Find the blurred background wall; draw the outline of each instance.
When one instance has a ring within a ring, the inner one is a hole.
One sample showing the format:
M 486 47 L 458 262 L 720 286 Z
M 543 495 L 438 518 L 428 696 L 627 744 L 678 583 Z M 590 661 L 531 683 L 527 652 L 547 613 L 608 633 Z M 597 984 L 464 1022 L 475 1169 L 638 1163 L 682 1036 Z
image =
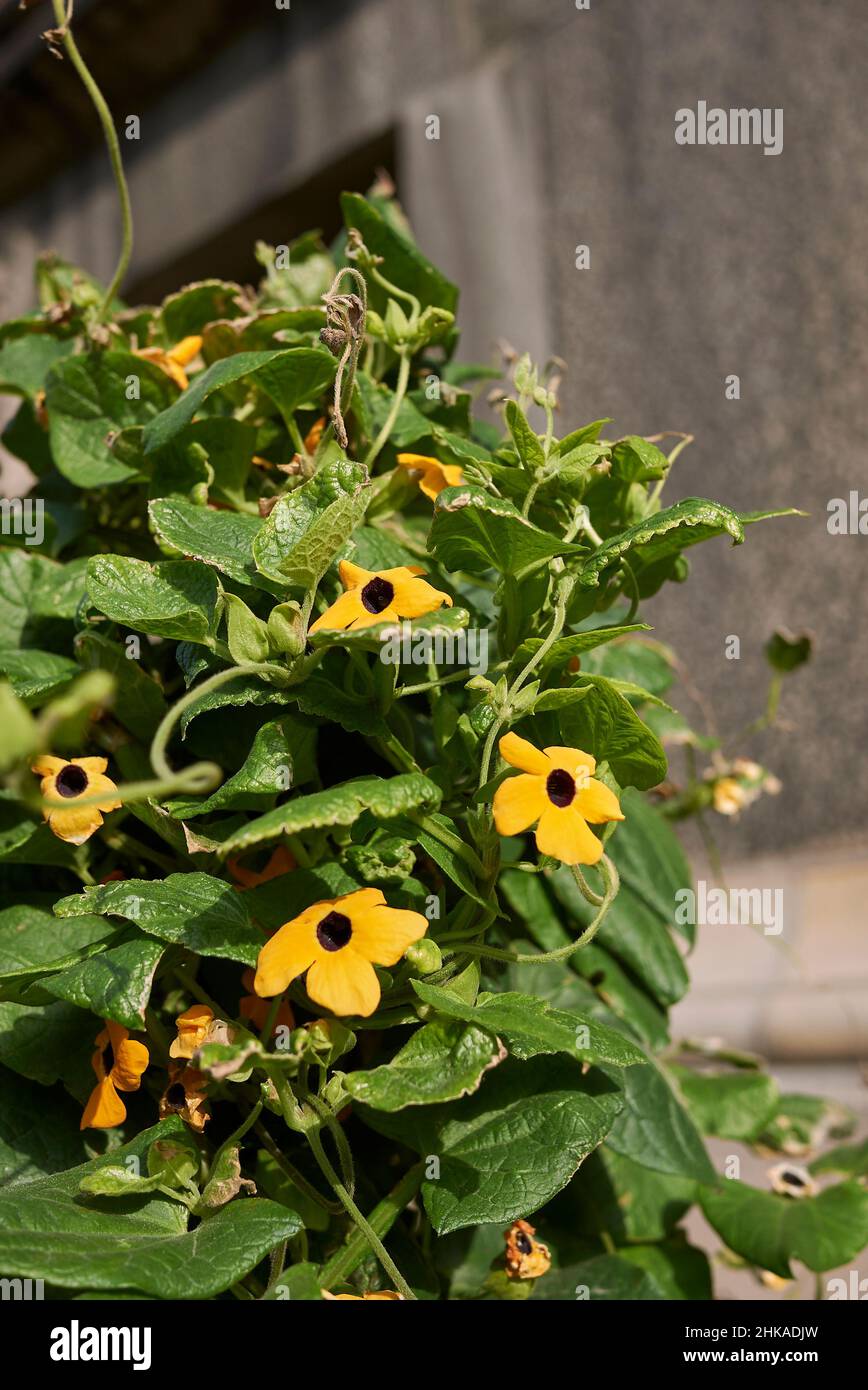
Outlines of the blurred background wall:
M 732 751 L 756 756 L 782 779 L 783 790 L 717 830 L 730 884 L 784 889 L 785 930 L 776 938 L 747 927 L 705 928 L 692 964 L 696 988 L 676 1014 L 676 1027 L 765 1051 L 786 1088 L 817 1087 L 863 1108 L 868 962 L 866 955 L 868 780 L 865 733 L 867 536 L 828 534 L 827 502 L 868 492 L 864 463 L 868 418 L 866 83 L 868 14 L 863 0 L 596 0 L 579 10 L 574 0 L 290 0 L 184 0 L 76 0 L 76 35 L 119 121 L 138 115 L 142 138 L 123 142 L 137 224 L 127 298 L 150 301 L 202 275 L 255 280 L 254 239 L 284 242 L 312 225 L 334 233 L 341 188 L 366 189 L 382 167 L 393 173 L 423 249 L 462 286 L 463 356 L 490 361 L 499 337 L 542 359 L 557 353 L 570 364 L 563 390 L 563 429 L 609 415 L 616 433 L 690 430 L 697 440 L 678 460 L 672 494 L 711 496 L 739 509 L 796 504 L 810 515 L 752 528 L 740 551 L 719 541 L 693 551 L 691 584 L 668 587 L 648 610 L 661 638 L 689 655 L 720 732 L 731 735 L 761 712 L 767 678 L 761 647 L 776 625 L 813 630 L 817 656 L 786 684 L 779 726 Z M 32 260 L 49 247 L 107 278 L 116 256 L 116 204 L 93 113 L 68 67 L 48 55 L 39 32 L 53 22 L 45 0 L 20 14 L 15 0 L 0 0 L 0 310 L 4 317 L 32 307 Z M 676 109 L 710 105 L 783 108 L 783 153 L 770 158 L 758 147 L 679 147 L 673 138 Z M 740 637 L 740 659 L 726 659 L 725 639 Z M 23 485 L 7 458 L 4 491 Z M 726 399 L 725 379 L 738 375 L 740 399 Z M 576 247 L 589 247 L 590 268 L 576 269 Z M 684 692 L 686 711 L 701 724 L 703 715 Z

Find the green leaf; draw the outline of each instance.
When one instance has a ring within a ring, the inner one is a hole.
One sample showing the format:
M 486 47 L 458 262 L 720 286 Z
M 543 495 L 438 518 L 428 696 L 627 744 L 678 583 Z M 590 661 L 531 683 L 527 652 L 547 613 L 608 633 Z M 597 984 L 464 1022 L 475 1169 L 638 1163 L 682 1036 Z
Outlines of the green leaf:
M 554 556 L 580 553 L 585 548 L 556 538 L 532 524 L 511 502 L 494 496 L 475 486 L 463 485 L 444 489 L 437 497 L 428 548 L 446 568 L 475 574 L 493 568 L 504 574 L 517 575 Z
M 375 439 L 394 408 L 397 395 L 384 383 L 376 381 L 361 369 L 356 375 L 354 408 L 362 417 L 365 436 L 371 440 Z M 430 420 L 406 396 L 400 401 L 389 436 L 389 444 L 397 450 L 406 449 L 431 435 L 432 426 Z
M 695 1200 L 697 1185 L 694 1180 L 661 1173 L 615 1152 L 605 1142 L 588 1159 L 564 1196 L 570 1204 L 570 1230 L 588 1236 L 599 1235 L 605 1231 L 618 1245 L 635 1240 L 657 1241 L 669 1235 Z
M 30 647 L 55 646 L 58 636 L 66 637 L 65 623 L 74 618 L 85 593 L 86 558 L 82 557 L 63 565 L 37 554 L 18 548 L 0 551 L 0 631 L 3 635 L 3 648 L 19 645 Z
M 293 799 L 249 823 L 223 842 L 223 853 L 235 852 L 285 833 L 293 834 L 306 829 L 352 825 L 367 809 L 377 820 L 388 820 L 414 810 L 431 811 L 438 806 L 441 794 L 436 784 L 422 774 L 410 773 L 388 778 L 368 777 Z
M 74 648 L 77 661 L 82 670 L 107 670 L 115 681 L 113 714 L 120 724 L 139 739 L 149 742 L 166 712 L 167 706 L 160 687 L 142 668 L 138 661 L 128 658 L 126 647 L 92 630 L 85 630 L 76 636 Z
M 382 716 L 375 705 L 343 691 L 326 676 L 314 675 L 302 685 L 283 692 L 284 699 L 294 697 L 300 712 L 337 724 L 347 731 L 375 738 L 387 736 L 388 730 Z
M 162 306 L 163 325 L 168 342 L 173 345 L 188 336 L 200 334 L 204 326 L 216 320 L 234 319 L 243 315 L 250 308 L 241 285 L 214 279 L 210 279 L 188 285 L 165 299 Z
M 314 589 L 364 515 L 369 495 L 368 471 L 361 465 L 340 459 L 325 464 L 316 475 L 294 491 L 281 496 L 269 514 L 256 539 L 253 549 L 256 566 L 268 578 L 283 584 Z
M 440 1161 L 439 1179 L 425 1179 L 422 1190 L 426 1209 L 439 1235 L 482 1222 L 508 1222 L 535 1212 L 567 1184 L 585 1157 L 605 1138 L 621 1105 L 621 1095 L 611 1079 L 594 1070 L 583 1076 L 580 1068 L 565 1059 L 540 1058 L 524 1063 L 509 1059 L 495 1069 L 476 1094 L 458 1103 L 413 1108 L 391 1115 L 366 1109 L 359 1113 L 373 1128 L 404 1143 L 421 1155 L 437 1155 Z
M 864 1178 L 868 1173 L 868 1138 L 860 1144 L 840 1145 L 833 1148 L 809 1165 L 810 1172 L 815 1175 L 838 1174 L 849 1177 Z
M 80 1184 L 101 1167 L 123 1165 L 128 1156 L 137 1158 L 144 1169 L 147 1150 L 154 1141 L 183 1133 L 181 1121 L 169 1120 L 146 1131 L 108 1156 L 49 1177 L 15 1187 L 0 1196 L 0 1268 L 12 1275 L 44 1279 L 61 1289 L 131 1290 L 162 1299 L 209 1299 L 226 1290 L 254 1268 L 272 1248 L 298 1233 L 301 1224 L 293 1212 L 266 1199 L 244 1199 L 231 1204 L 190 1231 L 185 1230 L 187 1214 L 182 1204 L 157 1194 L 126 1199 L 82 1198 Z
M 656 736 L 639 717 L 624 694 L 608 678 L 582 674 L 575 678 L 572 688 L 589 692 L 586 697 L 563 708 L 559 715 L 563 743 L 591 753 L 598 761 L 606 760 L 620 785 L 649 789 L 665 778 L 668 766 L 665 751 Z
M 676 1098 L 660 1071 L 651 1062 L 641 1066 L 627 1068 L 623 1073 L 623 1106 L 608 1137 L 608 1145 L 613 1151 L 656 1171 L 704 1182 L 713 1181 L 713 1170 L 701 1139 L 691 1119 Z
M 537 667 L 536 674 L 543 675 L 555 667 L 565 668 L 572 657 L 581 655 L 601 645 L 638 631 L 650 631 L 648 625 L 640 623 L 623 626 L 606 627 L 573 634 L 559 639 L 553 644 Z M 532 638 L 526 640 L 520 645 L 511 661 L 511 666 L 521 670 L 542 645 L 543 638 Z
M 535 1297 L 552 1300 L 629 1301 L 661 1301 L 670 1297 L 650 1275 L 619 1255 L 606 1255 L 593 1256 L 548 1273 L 534 1292 Z
M 89 1070 L 89 1060 L 100 1025 L 91 1014 L 64 1002 L 59 1001 L 45 1006 L 31 1006 L 10 1002 L 0 1003 L 0 1063 L 30 1080 L 46 1086 L 63 1079 L 78 1094 L 80 1081 L 85 1069 Z
M 226 809 L 258 810 L 270 804 L 276 796 L 298 782 L 306 780 L 313 775 L 315 768 L 313 754 L 315 730 L 287 716 L 282 721 L 266 723 L 257 731 L 251 751 L 241 768 L 206 799 L 172 801 L 168 808 L 175 819 L 186 819 Z
M 165 948 L 162 942 L 137 935 L 115 946 L 39 981 L 39 987 L 68 1002 L 90 1010 L 100 1018 L 111 1019 L 132 1030 L 143 1028 L 146 1010 L 156 969 Z
M 505 1055 L 496 1039 L 479 1028 L 451 1022 L 434 1022 L 417 1029 L 389 1063 L 370 1070 L 350 1073 L 345 1079 L 346 1090 L 358 1101 L 378 1111 L 397 1112 L 409 1106 L 428 1105 L 452 1100 L 475 1093 L 485 1072 L 498 1065 Z
M 123 482 L 135 476 L 135 471 L 112 455 L 105 440 L 112 432 L 143 424 L 159 416 L 174 398 L 176 390 L 167 375 L 155 365 L 128 352 L 110 350 L 69 357 L 55 365 L 48 375 L 45 387 L 52 453 L 57 469 L 78 487 L 91 489 Z M 127 399 L 132 378 L 138 382 L 138 399 Z
M 163 498 L 150 501 L 148 509 L 152 528 L 159 540 L 189 558 L 206 562 L 240 583 L 255 583 L 257 575 L 253 559 L 254 542 L 263 525 L 262 519 L 247 514 L 199 506 L 179 498 Z
M 628 1066 L 645 1061 L 644 1054 L 619 1033 L 583 1016 L 553 1008 L 542 999 L 515 992 L 480 995 L 474 1007 L 464 1004 L 447 989 L 413 979 L 413 988 L 422 1001 L 447 1017 L 465 1021 L 501 1037 L 512 1055 L 523 1061 L 542 1054 L 564 1053 L 584 1063 L 596 1064 L 604 1062 L 619 1066 Z
M 103 947 L 106 940 L 116 933 L 116 928 L 99 917 L 78 918 L 75 922 L 58 921 L 51 912 L 36 906 L 21 904 L 0 910 L 0 980 L 31 977 L 51 972 L 75 963 Z
M 68 340 L 61 340 L 42 333 L 29 333 L 17 338 L 13 338 L 0 345 L 0 394 L 18 394 L 31 397 L 43 388 L 46 375 L 53 365 L 73 351 L 74 344 Z
M 779 1099 L 777 1086 L 771 1077 L 759 1072 L 733 1072 L 697 1073 L 685 1067 L 672 1067 L 673 1072 L 682 1096 L 693 1119 L 703 1133 L 729 1139 L 749 1141 L 755 1139 L 776 1111 Z
M 263 942 L 262 934 L 252 925 L 243 896 L 229 884 L 204 873 L 171 874 L 161 880 L 130 879 L 86 888 L 79 894 L 60 899 L 54 908 L 59 917 L 74 917 L 96 913 L 119 916 L 135 923 L 143 931 L 161 941 L 179 944 L 204 956 L 226 958 L 254 966 Z
M 596 587 L 603 571 L 638 547 L 642 547 L 641 564 L 646 567 L 678 554 L 687 546 L 721 534 L 730 534 L 734 544 L 741 544 L 744 538 L 743 527 L 739 518 L 731 509 L 707 499 L 687 498 L 671 507 L 652 515 L 605 541 L 583 565 L 579 572 L 579 584 L 584 587 Z
M 341 203 L 345 226 L 358 229 L 367 248 L 372 254 L 383 258 L 382 275 L 400 288 L 414 295 L 419 301 L 422 308 L 432 305 L 454 312 L 458 301 L 458 289 L 426 259 L 412 240 L 398 231 L 393 222 L 387 220 L 373 204 L 358 194 L 343 193 Z M 372 286 L 375 301 L 379 303 L 382 296 L 380 291 Z
M 0 650 L 0 674 L 7 676 L 16 695 L 30 708 L 38 708 L 56 694 L 60 693 L 79 672 L 75 662 L 66 657 L 47 652 L 23 648 Z
M 515 401 L 509 400 L 506 405 L 505 415 L 507 424 L 517 452 L 524 467 L 533 472 L 544 467 L 546 460 L 545 452 L 537 434 L 532 430 L 524 413 Z
M 232 706 L 262 706 L 272 704 L 286 706 L 289 692 L 268 684 L 255 674 L 232 679 L 225 684 L 202 695 L 183 711 L 180 720 L 181 733 L 185 736 L 191 722 L 201 715 Z
M 700 1194 L 703 1212 L 727 1247 L 759 1267 L 784 1278 L 792 1278 L 790 1262 L 796 1259 L 815 1272 L 826 1271 L 848 1263 L 860 1253 L 868 1242 L 868 1192 L 856 1182 L 849 1181 L 826 1189 L 816 1196 L 797 1199 L 752 1188 L 736 1180 L 728 1180 L 717 1188 L 707 1188 Z
M 80 1108 L 62 1088 L 58 1087 L 48 1095 L 11 1071 L 0 1067 L 0 1187 L 10 1187 L 62 1169 L 82 1160 L 86 1157 L 84 1138 L 79 1131 Z
M 205 400 L 215 391 L 243 379 L 250 379 L 273 399 L 287 421 L 300 405 L 316 398 L 334 376 L 335 361 L 325 350 L 302 347 L 263 352 L 243 352 L 217 361 L 197 377 L 180 397 L 146 426 L 144 434 L 144 454 L 151 454 L 167 446 L 184 427 L 191 422 Z
M 621 794 L 621 807 L 625 816 L 610 844 L 609 852 L 618 869 L 622 887 L 629 895 L 630 908 L 636 899 L 663 924 L 682 933 L 692 944 L 696 928 L 688 924 L 680 927 L 675 917 L 678 893 L 692 885 L 692 874 L 680 842 L 667 820 L 637 791 L 628 787 Z
M 767 660 L 774 670 L 785 674 L 791 672 L 810 660 L 813 648 L 813 638 L 808 634 L 794 635 L 785 630 L 777 630 L 767 642 L 764 649 Z
M 270 1284 L 263 1296 L 263 1301 L 275 1300 L 282 1301 L 320 1301 L 322 1297 L 317 1266 L 310 1263 L 299 1263 L 284 1271 L 274 1283 Z
M 110 619 L 140 631 L 176 640 L 207 642 L 216 632 L 217 579 L 210 567 L 195 561 L 167 561 L 152 565 L 140 560 L 118 555 L 100 555 L 92 558 L 88 565 L 87 588 L 91 602 Z
M 552 1271 L 537 1283 L 534 1298 L 566 1300 L 614 1301 L 709 1300 L 712 1296 L 711 1278 L 708 1260 L 704 1253 L 679 1238 L 658 1244 L 625 1245 L 612 1255 L 597 1255 Z

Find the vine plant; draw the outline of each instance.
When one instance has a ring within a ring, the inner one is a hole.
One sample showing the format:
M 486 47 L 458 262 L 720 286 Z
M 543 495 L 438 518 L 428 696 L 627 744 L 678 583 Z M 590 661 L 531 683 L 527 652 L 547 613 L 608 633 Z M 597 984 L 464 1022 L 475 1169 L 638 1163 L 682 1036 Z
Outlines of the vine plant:
M 740 811 L 773 780 L 676 713 L 665 697 L 682 667 L 641 616 L 646 601 L 687 576 L 689 547 L 725 535 L 735 544 L 770 512 L 741 516 L 716 500 L 663 498 L 685 438 L 612 437 L 606 419 L 561 431 L 558 370 L 509 353 L 499 369 L 459 363 L 455 288 L 420 252 L 396 203 L 380 191 L 342 198 L 345 231 L 329 249 L 313 232 L 287 247 L 257 247 L 265 276 L 257 289 L 207 278 L 153 306 L 129 307 L 117 297 L 132 242 L 128 200 L 112 124 L 56 0 L 61 45 L 98 103 L 121 193 L 125 247 L 109 288 L 50 254 L 36 266 L 40 309 L 0 328 L 0 388 L 21 398 L 3 441 L 37 476 L 29 498 L 5 505 L 0 568 L 0 754 L 0 1091 L 2 1098 L 0 1271 L 43 1279 L 61 1294 L 92 1290 L 174 1299 L 711 1297 L 709 1259 L 684 1236 L 683 1216 L 700 1202 L 730 1261 L 769 1281 L 788 1282 L 793 1258 L 819 1273 L 852 1258 L 868 1236 L 864 1148 L 815 1149 L 850 1127 L 847 1113 L 807 1096 L 781 1096 L 759 1060 L 703 1039 L 672 1041 L 666 1012 L 685 992 L 694 927 L 675 911 L 690 874 L 670 821 Z M 711 1163 L 704 1136 L 757 1146 L 781 1159 L 764 1191 Z M 805 642 L 778 634 L 771 642 L 773 720 L 782 675 L 808 656 Z M 488 412 L 474 408 L 485 381 L 498 382 Z M 682 772 L 668 769 L 666 747 L 687 751 Z

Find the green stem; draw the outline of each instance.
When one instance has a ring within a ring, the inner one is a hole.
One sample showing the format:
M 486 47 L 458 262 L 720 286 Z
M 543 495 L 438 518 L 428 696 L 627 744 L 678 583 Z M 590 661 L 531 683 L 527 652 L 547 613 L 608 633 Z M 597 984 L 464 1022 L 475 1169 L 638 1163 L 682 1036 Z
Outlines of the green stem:
M 620 880 L 614 864 L 604 855 L 601 862 L 607 877 L 606 891 L 596 915 L 582 934 L 575 941 L 555 950 L 538 954 L 522 954 L 485 946 L 462 945 L 461 949 L 463 953 L 486 959 L 493 959 L 522 964 L 545 964 L 567 960 L 577 951 L 591 942 L 599 929 L 618 891 Z
M 314 1155 L 324 1175 L 348 1214 L 392 1281 L 396 1289 L 406 1300 L 415 1301 L 415 1295 L 388 1253 L 379 1236 L 357 1206 L 335 1171 L 324 1150 L 318 1135 L 312 1131 L 308 1131 L 307 1137 Z
M 380 1239 L 384 1239 L 401 1213 L 417 1193 L 424 1174 L 424 1164 L 420 1162 L 406 1173 L 387 1196 L 380 1201 L 370 1214 L 368 1221 L 370 1227 Z M 322 1288 L 330 1289 L 336 1284 L 346 1282 L 367 1254 L 368 1244 L 365 1234 L 357 1229 L 340 1251 L 335 1253 L 322 1269 L 320 1283 Z
M 393 401 L 388 415 L 381 429 L 364 460 L 364 466 L 369 469 L 387 441 L 393 428 L 407 389 L 411 364 L 409 351 L 405 349 L 401 352 L 399 374 Z
M 128 188 L 123 168 L 118 137 L 108 106 L 97 84 L 83 60 L 70 30 L 64 0 L 52 0 L 57 24 L 62 33 L 63 45 L 95 108 L 103 130 L 119 198 L 122 223 L 122 245 L 115 272 L 105 294 L 99 311 L 101 319 L 105 319 L 126 272 L 131 256 L 133 240 L 132 214 Z
M 254 1131 L 263 1146 L 284 1174 L 299 1190 L 306 1197 L 322 1209 L 334 1215 L 342 1210 L 341 1205 L 321 1195 L 296 1167 L 282 1152 L 264 1125 L 258 1120 L 254 1127 Z

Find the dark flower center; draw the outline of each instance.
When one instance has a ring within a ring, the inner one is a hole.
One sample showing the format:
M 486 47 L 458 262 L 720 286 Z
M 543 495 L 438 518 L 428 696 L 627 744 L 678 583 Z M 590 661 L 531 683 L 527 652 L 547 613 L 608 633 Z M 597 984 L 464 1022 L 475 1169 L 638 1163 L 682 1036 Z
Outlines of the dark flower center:
M 176 1082 L 169 1087 L 166 1093 L 165 1100 L 166 1106 L 173 1110 L 179 1110 L 183 1109 L 186 1103 L 186 1096 L 185 1089 L 182 1083 Z
M 82 768 L 70 763 L 65 766 L 57 775 L 55 781 L 56 788 L 61 797 L 72 798 L 81 795 L 88 786 L 88 775 Z
M 320 921 L 317 927 L 317 938 L 321 946 L 327 951 L 333 952 L 341 949 L 347 945 L 352 936 L 352 925 L 350 919 L 340 912 L 332 911 Z
M 783 1179 L 788 1185 L 799 1188 L 803 1188 L 805 1184 L 804 1180 L 799 1175 L 794 1172 L 788 1171 L 783 1174 Z
M 520 1253 L 527 1256 L 531 1254 L 533 1249 L 532 1243 L 528 1236 L 521 1231 L 516 1238 L 516 1246 Z
M 102 1062 L 106 1077 L 110 1075 L 115 1065 L 115 1059 L 112 1046 L 109 1041 L 105 1046 L 102 1052 Z
M 373 614 L 377 614 L 385 610 L 391 603 L 394 597 L 394 587 L 390 582 L 380 577 L 374 577 L 362 589 L 361 597 L 362 603 L 366 610 Z
M 571 775 L 562 769 L 556 769 L 548 775 L 546 783 L 546 791 L 550 800 L 556 807 L 563 808 L 569 806 L 572 802 L 576 793 L 575 781 Z

